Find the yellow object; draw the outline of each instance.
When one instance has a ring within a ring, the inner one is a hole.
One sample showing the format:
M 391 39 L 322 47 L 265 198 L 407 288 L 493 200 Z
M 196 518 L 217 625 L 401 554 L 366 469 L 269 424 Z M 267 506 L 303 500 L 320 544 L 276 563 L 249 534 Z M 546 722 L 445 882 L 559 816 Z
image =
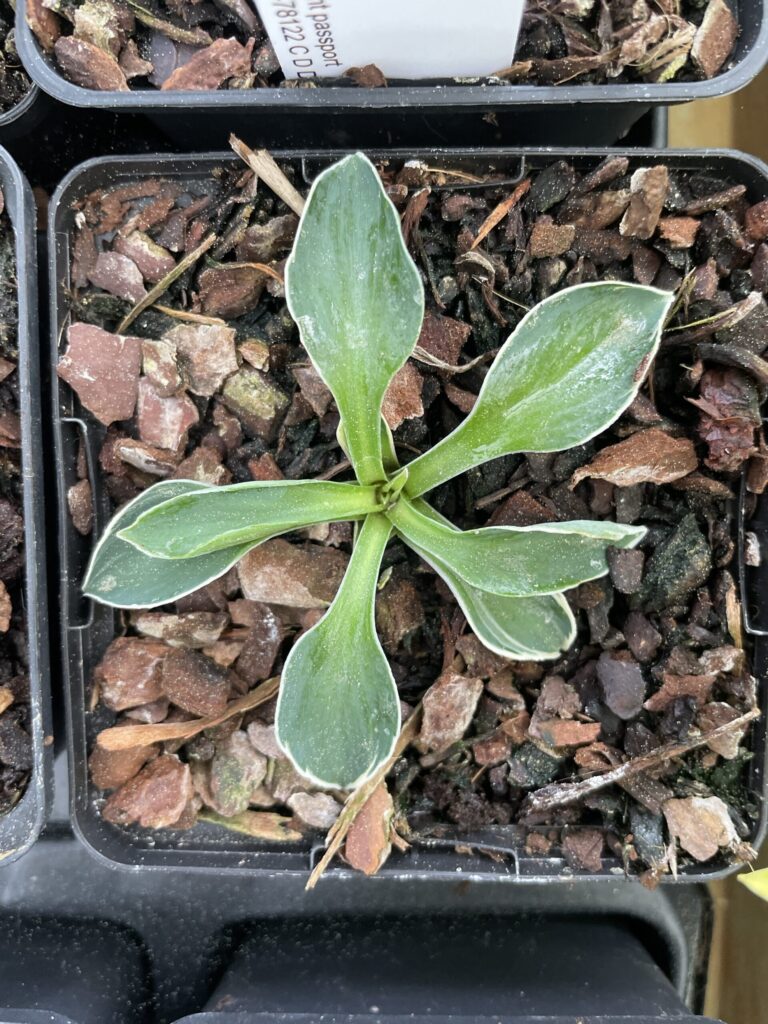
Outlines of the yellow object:
M 768 868 L 763 868 L 757 871 L 743 873 L 737 876 L 737 880 L 745 886 L 751 892 L 764 900 L 768 901 Z
M 669 127 L 669 145 L 674 148 L 704 148 L 723 147 L 739 149 L 768 161 L 768 134 L 765 130 L 765 111 L 768 105 L 768 74 L 764 72 L 755 81 L 739 93 L 711 100 L 703 100 L 670 108 Z

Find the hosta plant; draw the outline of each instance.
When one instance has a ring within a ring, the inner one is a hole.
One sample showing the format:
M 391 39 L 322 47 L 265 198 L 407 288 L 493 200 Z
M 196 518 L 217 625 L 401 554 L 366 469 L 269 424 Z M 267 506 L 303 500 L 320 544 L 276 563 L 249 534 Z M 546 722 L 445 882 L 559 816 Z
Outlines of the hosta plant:
M 380 411 L 385 390 L 417 345 L 424 312 L 424 285 L 404 243 L 397 214 L 369 160 L 356 153 L 321 173 L 311 189 L 285 275 L 286 298 L 308 355 L 334 397 L 340 416 L 339 440 L 353 468 L 356 482 L 297 481 L 253 482 L 217 487 L 179 480 L 157 483 L 120 511 L 106 529 L 89 567 L 83 589 L 97 601 L 120 607 L 150 607 L 168 603 L 215 579 L 265 539 L 317 523 L 356 520 L 356 539 L 343 583 L 323 618 L 294 643 L 283 668 L 276 719 L 277 740 L 299 771 L 319 785 L 349 790 L 365 780 L 390 756 L 399 730 L 400 714 L 396 684 L 375 631 L 374 609 L 380 563 L 390 537 L 396 535 L 430 565 L 450 587 L 477 637 L 491 650 L 512 659 L 551 659 L 574 642 L 576 625 L 563 591 L 606 574 L 608 549 L 633 547 L 643 538 L 644 528 L 611 522 L 577 521 L 520 528 L 490 527 L 461 531 L 436 512 L 423 495 L 472 467 L 509 453 L 558 451 L 587 441 L 610 425 L 635 397 L 658 344 L 672 295 L 652 288 L 614 282 L 578 285 L 546 299 L 523 317 L 491 365 L 471 414 L 435 447 L 402 467 Z

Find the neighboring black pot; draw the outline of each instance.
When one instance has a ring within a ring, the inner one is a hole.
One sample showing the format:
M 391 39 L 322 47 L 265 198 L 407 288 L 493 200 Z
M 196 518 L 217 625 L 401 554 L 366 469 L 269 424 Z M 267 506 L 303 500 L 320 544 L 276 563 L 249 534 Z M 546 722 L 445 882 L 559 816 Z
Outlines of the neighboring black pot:
M 91 548 L 112 515 L 111 502 L 96 470 L 105 429 L 82 411 L 75 395 L 56 375 L 60 339 L 68 323 L 67 301 L 74 202 L 94 190 L 149 175 L 193 182 L 208 176 L 213 169 L 234 160 L 230 152 L 179 157 L 154 155 L 92 159 L 71 170 L 51 199 L 49 210 L 49 246 L 52 406 L 57 476 L 63 676 L 69 735 L 71 818 L 78 836 L 96 855 L 123 867 L 181 868 L 214 872 L 308 872 L 322 853 L 321 842 L 302 848 L 256 843 L 246 837 L 198 826 L 189 832 L 119 830 L 102 819 L 97 806 L 98 793 L 89 781 L 87 759 L 95 731 L 87 713 L 91 674 L 119 629 L 120 613 L 85 599 L 79 590 Z M 571 881 L 575 879 L 615 879 L 622 869 L 619 861 L 606 859 L 602 873 L 567 873 L 561 857 L 535 857 L 525 854 L 523 838 L 509 830 L 490 828 L 460 837 L 464 845 L 506 855 L 510 862 L 498 863 L 487 857 L 455 854 L 456 835 L 413 849 L 405 858 L 391 858 L 380 873 L 393 878 L 492 877 L 502 881 Z M 749 766 L 749 789 L 760 809 L 754 832 L 744 839 L 758 847 L 767 828 L 765 711 L 768 706 L 768 608 L 759 596 L 768 592 L 768 564 L 749 569 L 743 557 L 744 509 L 739 514 L 739 571 L 746 630 L 752 637 L 752 672 L 760 681 L 760 706 L 764 713 L 750 733 L 754 756 Z M 509 181 L 519 180 L 527 170 L 564 158 L 591 168 L 607 155 L 629 157 L 633 166 L 658 157 L 658 150 L 519 150 L 421 150 L 374 153 L 374 158 L 450 160 L 451 166 L 472 171 L 491 166 L 508 172 Z M 668 166 L 722 173 L 747 185 L 753 203 L 768 197 L 768 167 L 751 157 L 732 151 L 689 152 L 664 151 Z M 73 528 L 66 500 L 67 489 L 77 482 L 76 459 L 79 443 L 84 444 L 95 504 L 92 537 L 84 538 Z M 306 180 L 341 154 L 325 152 L 275 152 L 276 158 L 296 160 Z M 679 878 L 686 881 L 707 881 L 738 870 L 736 863 L 728 867 L 680 867 Z M 768 498 L 760 499 L 757 517 L 748 524 L 751 531 L 768 534 Z M 334 874 L 350 873 L 345 869 L 333 867 Z
M 0 184 L 14 232 L 18 290 L 18 381 L 20 397 L 22 474 L 23 478 L 23 512 L 25 543 L 25 578 L 24 589 L 30 693 L 30 729 L 34 761 L 31 777 L 24 795 L 8 813 L 0 817 L 0 867 L 22 855 L 37 838 L 47 818 L 52 794 L 52 764 L 49 651 L 43 489 L 43 448 L 38 326 L 35 206 L 31 190 L 26 180 L 8 153 L 0 148 Z
M 302 89 L 267 88 L 247 90 L 164 92 L 152 89 L 123 92 L 89 90 L 68 82 L 41 50 L 25 19 L 25 0 L 18 0 L 16 28 L 18 50 L 29 75 L 45 92 L 64 103 L 79 107 L 144 112 L 184 148 L 223 147 L 230 132 L 246 132 L 253 141 L 272 147 L 441 146 L 450 141 L 464 145 L 497 146 L 502 140 L 518 144 L 601 145 L 614 143 L 650 108 L 727 94 L 744 87 L 768 61 L 768 21 L 764 0 L 738 0 L 740 34 L 730 69 L 708 81 L 548 86 L 529 85 L 443 85 L 411 83 L 376 89 L 336 86 Z
M 3 917 L 0 944 L 1 1003 L 11 1008 L 0 1007 L 0 1024 L 69 1024 L 148 1024 L 151 1001 L 148 955 L 136 935 L 128 929 L 102 921 L 12 915 Z
M 28 90 L 21 101 L 0 115 L 0 141 L 7 143 L 27 134 L 33 130 L 40 122 L 50 104 L 50 98 L 32 81 Z
M 444 921 L 427 917 L 338 919 L 329 918 L 249 925 L 203 1014 L 186 1018 L 186 1024 L 223 1024 L 234 1019 L 251 1024 L 307 1024 L 321 1015 L 340 1024 L 403 1024 L 407 1021 L 467 1024 L 471 1021 L 523 1024 L 533 1018 L 540 1023 L 596 1019 L 608 1024 L 616 1017 L 629 1024 L 686 1014 L 686 1006 L 651 951 L 653 936 L 639 934 L 630 922 L 587 915 L 575 919 L 564 916 L 514 914 L 501 918 L 476 916 Z
M 669 1024 L 669 1016 L 603 1016 L 597 1017 L 529 1016 L 522 1017 L 503 1014 L 485 1018 L 472 1015 L 465 1016 L 367 1015 L 323 1014 L 267 1014 L 255 1012 L 232 1012 L 224 1011 L 208 1011 L 183 1018 L 176 1024 Z M 675 1024 L 720 1024 L 708 1018 L 686 1016 L 674 1018 Z M 20 1018 L 18 1024 L 28 1024 L 25 1018 Z M 55 1018 L 51 1024 L 59 1024 L 60 1018 Z M 37 1020 L 30 1020 L 29 1024 L 37 1024 Z M 17 1024 L 15 1018 L 10 1024 Z

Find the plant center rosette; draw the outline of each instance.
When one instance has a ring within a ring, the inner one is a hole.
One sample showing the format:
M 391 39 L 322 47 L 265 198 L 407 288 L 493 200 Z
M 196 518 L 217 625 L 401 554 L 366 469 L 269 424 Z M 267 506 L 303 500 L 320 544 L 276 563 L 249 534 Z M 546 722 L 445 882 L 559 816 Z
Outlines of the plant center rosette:
M 683 367 L 680 353 L 720 329 L 732 330 L 759 308 L 751 295 L 737 307 L 697 317 L 709 263 L 675 279 L 662 267 L 659 252 L 689 249 L 701 225 L 695 216 L 663 216 L 672 186 L 665 166 L 627 173 L 627 160 L 615 157 L 582 178 L 558 163 L 519 184 L 461 190 L 462 175 L 407 166 L 385 178 L 359 153 L 317 176 L 305 205 L 287 190 L 301 221 L 271 201 L 256 203 L 253 178 L 221 180 L 203 204 L 163 183 L 165 210 L 124 188 L 85 200 L 91 223 L 78 252 L 82 309 L 107 311 L 100 324 L 74 323 L 59 371 L 102 424 L 136 419 L 138 440 L 112 425 L 101 455 L 120 508 L 95 548 L 83 589 L 99 602 L 130 610 L 131 633 L 111 643 L 97 672 L 101 700 L 123 719 L 99 735 L 90 763 L 95 784 L 112 791 L 103 814 L 117 824 L 178 828 L 203 819 L 280 842 L 332 824 L 350 793 L 332 836 L 355 866 L 375 871 L 391 847 L 445 833 L 522 823 L 532 854 L 558 846 L 573 866 L 596 871 L 609 851 L 656 877 L 682 857 L 749 856 L 734 823 L 749 810 L 737 793 L 746 758 L 739 743 L 754 713 L 754 689 L 738 623 L 726 510 L 734 475 L 748 460 L 755 490 L 762 470 L 756 385 L 743 367 Z M 124 364 L 124 390 L 105 392 L 98 362 L 110 348 Z M 191 206 L 196 211 L 178 261 L 168 243 L 170 218 Z M 580 252 L 577 223 L 594 252 Z M 104 225 L 118 230 L 104 247 Z

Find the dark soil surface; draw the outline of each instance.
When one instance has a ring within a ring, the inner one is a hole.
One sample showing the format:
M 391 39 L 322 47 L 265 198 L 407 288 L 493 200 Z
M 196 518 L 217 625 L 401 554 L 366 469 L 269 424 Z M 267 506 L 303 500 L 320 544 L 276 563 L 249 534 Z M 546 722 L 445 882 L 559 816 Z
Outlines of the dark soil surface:
M 755 708 L 757 685 L 743 628 L 737 579 L 736 512 L 744 479 L 748 518 L 768 478 L 760 415 L 768 368 L 761 355 L 768 345 L 768 202 L 716 174 L 609 158 L 598 166 L 556 161 L 518 181 L 409 164 L 382 169 L 426 286 L 428 312 L 417 355 L 398 376 L 384 408 L 403 461 L 439 441 L 469 410 L 493 355 L 527 308 L 561 288 L 593 280 L 633 280 L 677 291 L 676 311 L 641 394 L 614 426 L 584 446 L 556 455 L 509 456 L 468 473 L 432 494 L 433 504 L 460 527 L 602 517 L 649 527 L 639 550 L 614 552 L 609 576 L 568 593 L 580 627 L 577 642 L 557 663 L 508 662 L 481 648 L 447 590 L 414 554 L 395 541 L 388 547 L 376 618 L 406 708 L 425 698 L 421 731 L 389 775 L 398 834 L 411 843 L 492 834 L 532 857 L 561 857 L 577 873 L 616 865 L 652 881 L 679 866 L 746 859 L 758 809 L 748 786 L 749 730 L 729 724 Z M 286 309 L 280 274 L 296 228 L 296 217 L 238 164 L 194 184 L 151 178 L 90 195 L 79 204 L 73 251 L 69 350 L 63 374 L 104 427 L 98 480 L 88 480 L 84 458 L 69 497 L 74 525 L 85 536 L 91 531 L 92 492 L 106 488 L 116 509 L 158 478 L 191 477 L 220 484 L 253 479 L 346 477 L 334 404 L 309 364 Z M 351 531 L 342 523 L 268 542 L 221 580 L 161 611 L 125 613 L 126 635 L 110 645 L 93 678 L 93 725 L 179 722 L 213 714 L 277 674 L 298 632 L 316 622 L 348 559 Z M 200 816 L 268 840 L 297 841 L 313 829 L 325 830 L 338 812 L 337 794 L 318 794 L 292 771 L 273 742 L 273 700 L 184 742 L 152 742 L 117 754 L 96 746 L 90 763 L 95 786 L 110 792 L 102 813 L 113 824 L 189 828 Z M 213 233 L 216 240 L 127 331 L 122 343 L 110 333 L 151 287 Z M 576 802 L 548 785 L 589 778 L 619 764 L 629 766 L 615 786 L 598 788 Z M 506 213 L 489 232 L 483 224 L 502 202 Z M 748 533 L 747 563 L 759 564 L 759 549 Z M 119 349 L 123 369 L 104 356 Z
M 28 0 L 28 20 L 42 48 L 70 81 L 89 89 L 111 90 L 135 88 L 190 89 L 297 87 L 297 82 L 286 81 L 257 14 L 247 0 L 222 0 L 218 3 L 195 0 L 151 0 L 141 5 L 125 0 L 65 0 L 55 5 L 55 15 L 44 0 Z M 739 32 L 736 18 L 724 0 L 539 0 L 532 0 L 525 15 L 514 63 L 486 82 L 502 86 L 508 82 L 555 84 L 575 82 L 659 82 L 711 78 L 727 68 Z M 386 78 L 371 65 L 353 71 L 345 80 L 348 85 L 386 87 Z M 316 79 L 308 87 L 337 82 Z
M 23 581 L 24 533 L 22 511 L 18 377 L 16 270 L 13 232 L 6 213 L 0 213 L 0 814 L 7 812 L 24 793 L 33 765 L 32 743 L 28 732 L 30 711 L 25 619 L 23 603 Z
M 0 112 L 8 111 L 23 99 L 32 84 L 22 66 L 16 50 L 14 27 L 14 10 L 6 0 L 0 0 Z

